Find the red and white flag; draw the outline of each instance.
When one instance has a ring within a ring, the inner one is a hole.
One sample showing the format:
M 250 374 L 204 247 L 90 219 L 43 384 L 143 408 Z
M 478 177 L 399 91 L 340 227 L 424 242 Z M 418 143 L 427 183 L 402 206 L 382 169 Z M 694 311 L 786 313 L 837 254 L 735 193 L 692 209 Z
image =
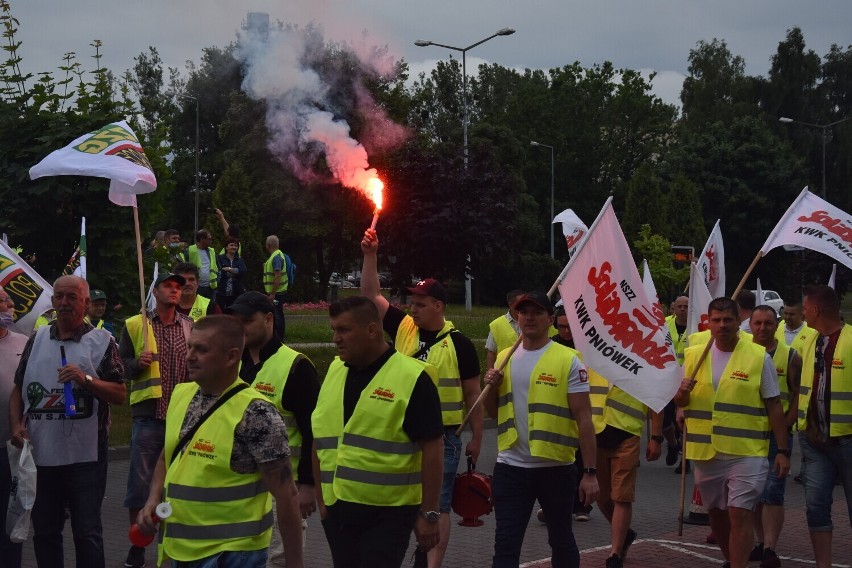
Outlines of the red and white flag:
M 552 224 L 561 223 L 563 234 L 566 240 L 566 245 L 569 253 L 569 257 L 573 255 L 576 251 L 577 246 L 583 237 L 588 231 L 588 227 L 583 223 L 573 210 L 569 208 L 561 212 L 553 219 Z
M 584 243 L 576 253 L 559 288 L 577 349 L 582 353 L 586 365 L 655 411 L 660 412 L 674 395 L 682 379 L 682 372 L 672 347 L 666 340 L 665 320 L 662 312 L 645 290 L 612 206 L 608 203 L 594 224 Z
M 852 268 L 852 216 L 812 193 L 805 187 L 778 222 L 760 251 L 764 255 L 776 247 L 784 245 L 796 245 L 828 255 L 848 267 Z
M 719 219 L 717 221 L 697 261 L 699 272 L 702 275 L 705 285 L 713 298 L 721 297 L 725 296 L 725 281 L 726 277 L 724 259 L 724 248 Z
M 688 295 L 688 309 L 686 334 L 687 338 L 695 333 L 709 329 L 709 323 L 708 308 L 709 304 L 713 299 L 705 284 L 703 276 L 696 263 L 691 264 L 691 271 Z

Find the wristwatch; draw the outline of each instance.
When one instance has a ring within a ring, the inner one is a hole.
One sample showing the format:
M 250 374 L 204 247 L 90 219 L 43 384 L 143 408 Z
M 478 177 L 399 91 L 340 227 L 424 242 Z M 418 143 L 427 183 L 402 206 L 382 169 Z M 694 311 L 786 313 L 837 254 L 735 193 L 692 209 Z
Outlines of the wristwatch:
M 790 456 L 791 458 L 791 450 L 788 448 L 782 448 L 784 449 L 779 448 L 776 453 L 784 455 L 789 458 Z
M 581 470 L 585 474 L 592 475 L 596 475 L 597 471 L 598 470 L 594 467 L 586 467 Z
M 421 516 L 429 523 L 437 523 L 440 517 L 440 513 L 436 511 L 423 511 L 421 508 L 420 512 Z
M 664 441 L 664 437 L 661 435 L 652 435 L 650 439 L 658 443 L 662 443 Z

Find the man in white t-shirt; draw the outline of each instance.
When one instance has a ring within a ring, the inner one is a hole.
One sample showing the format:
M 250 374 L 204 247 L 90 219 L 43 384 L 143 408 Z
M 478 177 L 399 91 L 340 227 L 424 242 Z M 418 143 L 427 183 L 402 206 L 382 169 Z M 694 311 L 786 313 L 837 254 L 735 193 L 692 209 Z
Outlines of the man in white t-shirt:
M 523 340 L 503 372 L 491 368 L 485 375 L 485 383 L 491 386 L 483 403 L 490 416 L 497 416 L 499 451 L 493 477 L 493 494 L 496 522 L 494 568 L 517 567 L 527 525 L 536 498 L 541 504 L 546 521 L 554 568 L 579 568 L 579 553 L 571 527 L 574 495 L 579 473 L 579 495 L 587 506 L 594 501 L 599 491 L 595 467 L 588 467 L 578 473 L 573 464 L 575 451 L 579 447 L 587 464 L 595 464 L 595 441 L 586 371 L 575 350 L 551 341 L 549 331 L 553 321 L 553 307 L 547 295 L 540 292 L 530 292 L 520 297 L 515 304 Z
M 686 459 L 691 459 L 696 467 L 695 480 L 709 513 L 711 526 L 726 559 L 725 568 L 745 568 L 754 543 L 754 511 L 765 486 L 768 469 L 769 436 L 770 428 L 779 443 L 774 468 L 781 479 L 788 473 L 790 450 L 787 444 L 787 430 L 780 400 L 780 393 L 774 364 L 763 346 L 747 341 L 739 341 L 739 312 L 737 303 L 728 298 L 717 298 L 708 305 L 708 313 L 712 345 L 708 356 L 703 358 L 704 344 L 685 349 L 684 379 L 674 399 L 677 406 L 683 407 L 686 420 Z

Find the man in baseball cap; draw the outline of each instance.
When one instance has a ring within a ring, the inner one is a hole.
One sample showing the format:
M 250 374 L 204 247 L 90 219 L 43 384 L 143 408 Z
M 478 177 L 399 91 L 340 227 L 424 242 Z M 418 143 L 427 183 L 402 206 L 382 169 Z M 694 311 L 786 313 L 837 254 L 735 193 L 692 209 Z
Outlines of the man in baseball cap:
M 90 302 L 87 314 L 89 322 L 96 328 L 104 329 L 115 337 L 115 331 L 113 325 L 105 320 L 104 316 L 107 309 L 107 297 L 104 291 L 97 289 L 90 290 Z

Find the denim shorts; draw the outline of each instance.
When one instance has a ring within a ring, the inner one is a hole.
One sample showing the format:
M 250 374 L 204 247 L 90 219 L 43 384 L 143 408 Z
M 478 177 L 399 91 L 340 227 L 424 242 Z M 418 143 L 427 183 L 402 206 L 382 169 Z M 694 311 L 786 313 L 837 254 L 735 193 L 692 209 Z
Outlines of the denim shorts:
M 138 416 L 133 418 L 132 425 L 130 459 L 126 496 L 124 502 L 124 507 L 131 509 L 141 509 L 147 501 L 150 490 L 150 485 L 157 462 L 164 446 L 165 436 L 165 421 L 151 416 Z
M 770 436 L 768 460 L 769 466 L 765 487 L 760 499 L 760 503 L 771 505 L 783 506 L 784 502 L 786 482 L 787 477 L 779 478 L 773 468 L 778 448 L 776 438 L 771 431 Z M 788 433 L 787 449 L 792 449 L 793 439 L 792 433 Z
M 220 552 L 204 559 L 193 561 L 180 561 L 172 560 L 171 563 L 172 568 L 265 568 L 267 561 L 267 549 L 252 551 L 230 551 Z
M 461 454 L 462 443 L 459 437 L 455 433 L 455 427 L 445 429 L 444 438 L 444 442 L 443 479 L 440 496 L 439 507 L 439 512 L 444 513 L 450 513 L 455 477 L 456 477 Z
M 848 516 L 852 524 L 852 436 L 845 437 L 828 448 L 821 449 L 809 443 L 806 432 L 799 432 L 799 441 L 802 454 L 802 462 L 801 473 L 805 492 L 807 525 L 810 532 L 825 532 L 833 530 L 831 512 L 835 483 L 838 478 L 843 482 Z

